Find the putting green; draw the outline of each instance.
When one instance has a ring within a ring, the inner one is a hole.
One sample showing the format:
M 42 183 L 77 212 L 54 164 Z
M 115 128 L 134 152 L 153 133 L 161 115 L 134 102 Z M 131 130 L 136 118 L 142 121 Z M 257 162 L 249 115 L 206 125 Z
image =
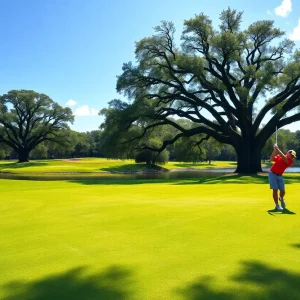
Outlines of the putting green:
M 273 208 L 270 190 L 264 176 L 230 176 L 218 178 L 160 181 L 49 181 L 34 181 L 0 180 L 1 195 L 0 200 L 0 299 L 11 300 L 39 300 L 142 299 L 180 299 L 184 300 L 207 299 L 299 299 L 300 289 L 300 228 L 300 175 L 287 175 L 286 179 L 287 185 L 287 203 L 290 213 L 267 212 Z

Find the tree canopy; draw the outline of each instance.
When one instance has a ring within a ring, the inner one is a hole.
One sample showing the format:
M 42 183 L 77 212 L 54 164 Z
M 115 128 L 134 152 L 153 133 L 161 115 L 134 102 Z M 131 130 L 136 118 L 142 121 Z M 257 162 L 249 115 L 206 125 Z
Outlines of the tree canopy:
M 105 122 L 107 130 L 128 130 L 138 125 L 141 129 L 134 137 L 130 136 L 130 141 L 143 139 L 147 133 L 156 128 L 167 125 L 176 129 L 176 134 L 163 141 L 159 148 L 154 148 L 144 143 L 143 148 L 160 151 L 184 137 L 198 137 L 198 144 L 211 137 L 219 142 L 233 146 L 237 154 L 238 163 L 237 172 L 261 172 L 261 151 L 268 138 L 274 133 L 275 127 L 281 128 L 300 119 L 300 49 L 294 50 L 294 42 L 284 37 L 285 33 L 274 26 L 274 22 L 269 20 L 258 21 L 251 24 L 245 29 L 241 29 L 242 17 L 243 13 L 230 8 L 221 12 L 219 28 L 214 28 L 209 17 L 202 13 L 184 22 L 184 28 L 181 38 L 181 45 L 177 46 L 174 36 L 175 30 L 173 22 L 162 21 L 155 29 L 155 34 L 136 43 L 136 66 L 131 62 L 123 64 L 122 74 L 118 77 L 117 90 L 128 98 L 129 103 L 121 102 L 111 110 L 102 111 L 106 118 Z M 185 129 L 176 119 L 188 119 L 195 125 Z
M 42 142 L 49 141 L 65 144 L 68 140 L 68 136 L 65 130 L 69 128 L 68 123 L 73 121 L 74 117 L 70 108 L 64 108 L 62 107 L 45 94 L 41 94 L 31 90 L 12 90 L 0 97 L 0 141 L 15 150 L 19 156 L 19 162 L 23 162 L 28 161 L 29 153 Z

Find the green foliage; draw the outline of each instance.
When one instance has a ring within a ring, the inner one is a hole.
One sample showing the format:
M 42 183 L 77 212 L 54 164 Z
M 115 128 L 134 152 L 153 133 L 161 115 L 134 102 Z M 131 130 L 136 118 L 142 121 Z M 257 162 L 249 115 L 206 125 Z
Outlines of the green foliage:
M 209 17 L 201 13 L 184 22 L 184 27 L 181 38 L 182 44 L 177 46 L 174 35 L 175 29 L 173 22 L 163 21 L 160 26 L 155 27 L 155 34 L 136 43 L 136 66 L 131 62 L 125 63 L 117 82 L 117 91 L 124 94 L 130 101 L 126 106 L 126 102 L 109 104 L 110 108 L 102 110 L 105 120 L 104 136 L 125 143 L 129 140 L 132 145 L 128 148 L 139 148 L 145 144 L 149 151 L 169 149 L 173 159 L 174 148 L 171 144 L 180 144 L 179 139 L 197 136 L 204 138 L 212 138 L 220 143 L 228 145 L 235 150 L 238 161 L 237 172 L 261 172 L 260 155 L 263 146 L 272 135 L 275 127 L 281 128 L 300 119 L 300 113 L 289 114 L 300 107 L 299 87 L 300 71 L 299 63 L 300 57 L 299 50 L 293 53 L 294 42 L 284 37 L 284 32 L 274 26 L 274 21 L 256 21 L 243 31 L 241 25 L 243 13 L 228 7 L 220 13 L 220 30 L 215 30 Z M 161 132 L 164 125 L 173 128 L 172 134 L 159 135 L 158 150 L 146 142 L 155 135 L 155 127 Z M 178 120 L 189 120 L 192 125 L 187 128 L 182 126 Z M 128 134 L 133 127 L 137 134 Z M 183 152 L 177 151 L 184 160 Z
M 12 149 L 8 146 L 5 144 L 0 142 L 0 159 L 5 159 L 6 157 L 10 157 L 11 153 L 12 153 Z
M 239 58 L 239 52 L 242 48 L 241 41 L 243 44 L 244 40 L 243 39 L 244 35 L 242 34 L 238 35 L 234 33 L 227 31 L 215 35 L 211 40 L 211 44 L 214 50 L 217 55 L 225 58 L 228 60 L 238 60 Z
M 206 160 L 210 162 L 215 159 L 217 159 L 220 154 L 221 154 L 221 150 L 222 146 L 220 143 L 213 139 L 208 139 L 210 140 L 206 141 L 205 140 L 204 147 L 206 154 Z
M 258 46 L 271 41 L 276 38 L 282 37 L 284 34 L 284 32 L 277 28 L 273 28 L 274 22 L 275 21 L 268 21 L 264 20 L 266 21 L 259 21 L 255 22 L 249 26 L 247 32 L 249 35 L 250 40 L 254 43 L 254 45 Z
M 140 163 L 145 162 L 146 164 L 150 164 L 152 160 L 152 158 L 153 156 L 151 151 L 149 150 L 143 150 L 145 151 L 141 151 L 136 154 L 135 161 L 136 163 Z
M 177 54 L 176 63 L 179 69 L 182 69 L 186 71 L 190 71 L 191 74 L 196 74 L 194 75 L 199 76 L 204 73 L 205 73 L 204 67 L 205 65 L 205 63 L 203 59 L 194 55 L 193 56 L 182 53 L 178 53 L 180 54 Z
M 286 66 L 283 70 L 284 77 L 283 77 L 282 81 L 289 82 L 294 80 L 298 80 L 300 76 L 300 61 L 294 61 L 296 62 L 291 62 L 287 65 Z
M 283 129 L 281 129 L 277 131 L 277 136 L 278 142 L 277 142 L 280 148 L 284 153 L 291 149 L 295 150 L 298 155 L 300 148 L 299 150 L 300 144 L 300 137 L 298 133 L 292 132 L 289 130 Z M 270 137 L 265 144 L 262 150 L 262 157 L 265 159 L 269 159 L 270 156 L 273 149 L 273 145 L 274 145 L 276 140 L 275 135 L 275 131 L 273 135 L 273 136 Z
M 48 149 L 45 143 L 39 143 L 30 153 L 30 158 L 33 159 L 43 159 L 48 158 L 47 151 L 48 153 Z
M 50 141 L 62 144 L 68 142 L 68 136 L 63 134 L 67 132 L 69 122 L 73 122 L 74 117 L 70 108 L 64 108 L 44 94 L 40 94 L 31 90 L 12 90 L 0 97 L 0 142 L 4 143 L 16 151 L 19 155 L 20 161 L 26 161 L 31 151 L 41 143 L 45 141 Z
M 235 149 L 230 145 L 222 144 L 219 149 L 220 150 L 220 154 L 218 158 L 217 159 L 228 161 L 237 161 L 237 157 Z
M 152 152 L 149 150 L 142 150 L 136 154 L 135 161 L 137 163 L 141 163 L 145 162 L 147 164 L 157 164 L 162 165 L 167 163 L 169 159 L 169 152 L 166 150 L 165 150 L 157 155 L 157 153 L 153 152 Z
M 169 152 L 166 150 L 162 150 L 164 151 L 160 152 L 158 156 L 156 155 L 154 158 L 153 162 L 156 164 L 161 165 L 165 165 L 169 160 Z
M 240 29 L 240 25 L 242 21 L 242 17 L 243 13 L 241 12 L 236 11 L 238 10 L 228 8 L 227 10 L 223 10 L 220 15 L 221 25 L 219 26 L 221 30 L 221 32 L 225 32 L 238 33 Z
M 182 138 L 176 141 L 174 145 L 174 155 L 177 161 L 188 162 L 194 162 L 192 163 L 198 162 L 204 159 L 206 151 L 205 150 L 203 151 L 198 145 L 197 147 L 197 142 L 196 137 L 191 137 L 193 138 Z
M 101 147 L 102 131 L 98 130 L 94 130 L 90 132 L 87 132 L 87 135 L 90 136 L 90 139 L 89 139 L 91 143 L 90 148 L 90 156 L 103 157 L 103 153 Z
M 166 150 L 159 152 L 148 150 L 143 150 L 136 155 L 139 156 L 139 160 L 141 154 L 144 158 L 144 162 L 148 163 L 150 162 L 153 164 L 164 164 L 168 162 L 169 158 L 169 152 Z M 162 134 L 158 134 L 154 137 L 149 137 L 144 143 L 142 148 L 146 147 L 152 149 L 159 149 L 162 143 L 161 138 Z

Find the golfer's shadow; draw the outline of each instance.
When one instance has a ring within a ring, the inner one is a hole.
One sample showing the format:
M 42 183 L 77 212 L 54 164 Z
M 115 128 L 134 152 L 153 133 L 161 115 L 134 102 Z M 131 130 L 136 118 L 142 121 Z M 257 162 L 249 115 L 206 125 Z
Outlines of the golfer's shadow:
M 288 214 L 293 215 L 297 213 L 291 211 L 287 209 L 283 209 L 281 212 L 281 210 L 274 209 L 266 211 L 271 215 L 274 216 L 280 214 Z

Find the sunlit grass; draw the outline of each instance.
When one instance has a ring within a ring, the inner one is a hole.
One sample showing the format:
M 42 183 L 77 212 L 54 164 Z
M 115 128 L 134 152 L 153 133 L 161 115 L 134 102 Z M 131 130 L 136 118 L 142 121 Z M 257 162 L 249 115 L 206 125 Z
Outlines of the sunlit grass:
M 72 159 L 50 160 L 34 160 L 27 163 L 18 163 L 15 161 L 0 161 L 0 172 L 26 173 L 65 172 L 81 172 L 86 173 L 93 172 L 131 172 L 153 170 L 153 166 L 148 166 L 145 164 L 137 164 L 132 160 L 117 160 L 101 158 L 82 158 L 80 159 Z M 194 163 L 169 162 L 166 164 L 157 167 L 162 168 L 169 170 L 180 169 L 186 168 L 193 169 L 227 168 L 235 169 L 236 165 L 236 162 L 220 161 L 213 161 L 209 164 L 208 162 Z
M 235 168 L 237 164 L 235 163 L 237 162 L 225 161 L 211 161 L 210 163 L 208 162 L 189 163 L 183 162 L 168 162 L 165 166 L 169 169 L 192 168 L 193 169 L 213 168 Z
M 134 164 L 132 160 L 122 160 L 96 159 L 84 159 L 79 159 L 45 160 L 34 160 L 27 163 L 21 163 L 1 161 L 0 164 L 0 171 L 5 172 L 25 173 L 30 172 L 30 173 L 41 172 L 102 172 L 107 171 L 102 169 L 113 168 L 117 166 L 128 165 Z
M 299 235 L 300 221 L 300 175 L 286 175 L 287 182 L 287 204 L 292 214 L 267 212 L 274 207 L 266 176 L 229 176 L 186 180 L 118 181 L 56 181 L 47 182 L 0 180 L 1 191 L 0 202 L 0 299 L 11 300 L 41 300 L 130 299 L 179 299 L 184 300 L 207 299 L 287 299 L 298 299 L 300 291 L 299 253 L 300 245 Z

